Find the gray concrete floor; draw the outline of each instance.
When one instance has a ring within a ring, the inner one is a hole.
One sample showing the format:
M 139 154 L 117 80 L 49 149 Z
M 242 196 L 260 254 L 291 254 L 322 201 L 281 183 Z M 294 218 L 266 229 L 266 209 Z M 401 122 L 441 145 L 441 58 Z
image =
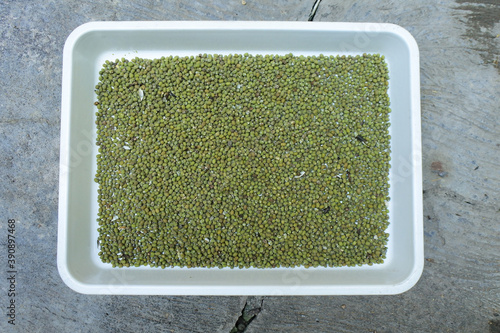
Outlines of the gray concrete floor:
M 256 315 L 245 332 L 500 332 L 500 109 L 500 5 L 498 0 L 414 1 L 356 1 L 322 0 L 314 21 L 390 22 L 401 25 L 413 34 L 420 46 L 421 70 L 423 163 L 424 175 L 425 269 L 418 284 L 406 293 L 394 296 L 320 297 L 178 297 L 156 296 L 90 296 L 77 294 L 63 284 L 56 267 L 56 251 L 62 51 L 65 39 L 74 28 L 86 22 L 100 20 L 270 20 L 306 21 L 314 1 L 287 0 L 247 0 L 243 6 L 241 0 L 103 1 L 68 1 L 58 0 L 10 1 L 0 0 L 0 249 L 0 308 L 7 314 L 7 219 L 17 219 L 17 243 L 16 326 L 8 324 L 6 315 L 0 319 L 0 332 L 231 332 L 247 301 L 247 318 Z

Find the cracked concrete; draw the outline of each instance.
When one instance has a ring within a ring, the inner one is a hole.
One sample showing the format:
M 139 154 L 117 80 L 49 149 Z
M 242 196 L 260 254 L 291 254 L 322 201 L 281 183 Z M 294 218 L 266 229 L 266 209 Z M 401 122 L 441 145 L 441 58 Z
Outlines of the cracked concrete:
M 235 324 L 230 333 L 243 333 L 247 331 L 251 323 L 258 315 L 262 311 L 264 301 L 264 297 L 260 296 L 250 296 L 246 298 L 244 306 L 239 317 Z
M 56 261 L 60 105 L 62 52 L 65 39 L 74 28 L 89 21 L 102 20 L 268 20 L 307 21 L 313 11 L 315 1 L 285 0 L 246 1 L 246 6 L 239 0 L 179 0 L 89 1 L 36 0 L 32 1 L 0 1 L 0 215 L 0 248 L 6 249 L 7 219 L 18 220 L 16 233 L 19 277 L 16 284 L 17 326 L 9 325 L 5 316 L 0 322 L 0 332 L 231 332 L 240 317 L 248 321 L 244 332 L 500 332 L 500 268 L 498 258 L 500 243 L 500 184 L 499 98 L 500 4 L 495 0 L 420 1 L 414 2 L 391 0 L 369 2 L 322 0 L 316 8 L 314 21 L 390 22 L 401 25 L 412 33 L 419 45 L 421 60 L 422 128 L 425 243 L 425 270 L 418 284 L 405 294 L 392 296 L 320 297 L 265 297 L 259 308 L 259 297 L 96 296 L 77 294 L 64 285 L 57 272 Z M 0 306 L 7 306 L 7 283 L 0 284 Z M 0 280 L 6 279 L 6 257 L 3 251 Z
M 312 7 L 311 11 L 308 18 L 308 21 L 313 21 L 320 4 L 322 0 L 315 0 Z

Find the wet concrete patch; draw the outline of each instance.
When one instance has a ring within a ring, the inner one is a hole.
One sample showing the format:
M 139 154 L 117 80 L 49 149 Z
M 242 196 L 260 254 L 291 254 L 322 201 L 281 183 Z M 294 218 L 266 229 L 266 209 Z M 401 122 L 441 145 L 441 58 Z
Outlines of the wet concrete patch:
M 460 5 L 455 9 L 468 12 L 464 17 L 466 18 L 467 30 L 463 37 L 472 41 L 473 46 L 472 49 L 478 52 L 485 65 L 492 65 L 500 72 L 500 68 L 499 64 L 500 58 L 500 29 L 495 29 L 495 25 L 500 22 L 500 2 L 497 0 L 455 0 Z

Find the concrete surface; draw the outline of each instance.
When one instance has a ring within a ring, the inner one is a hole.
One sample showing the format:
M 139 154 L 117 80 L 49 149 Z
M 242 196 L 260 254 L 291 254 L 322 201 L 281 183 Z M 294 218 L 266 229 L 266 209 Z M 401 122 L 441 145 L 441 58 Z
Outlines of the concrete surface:
M 56 267 L 59 137 L 62 48 L 67 35 L 81 23 L 98 20 L 307 20 L 314 1 L 287 0 L 247 0 L 244 6 L 240 0 L 106 1 L 70 1 L 56 0 L 12 1 L 0 0 L 0 218 L 0 309 L 7 315 L 8 299 L 7 247 L 8 219 L 16 219 L 16 326 L 9 325 L 5 314 L 0 320 L 0 332 L 230 332 L 237 323 L 249 332 L 500 332 L 500 78 L 500 5 L 498 0 L 416 1 L 355 1 L 323 0 L 319 6 L 314 21 L 367 21 L 396 23 L 408 29 L 418 41 L 421 54 L 422 129 L 423 143 L 425 242 L 425 270 L 418 284 L 408 292 L 394 296 L 329 297 L 272 297 L 250 298 L 245 309 L 246 297 L 175 297 L 89 296 L 77 294 L 63 284 Z

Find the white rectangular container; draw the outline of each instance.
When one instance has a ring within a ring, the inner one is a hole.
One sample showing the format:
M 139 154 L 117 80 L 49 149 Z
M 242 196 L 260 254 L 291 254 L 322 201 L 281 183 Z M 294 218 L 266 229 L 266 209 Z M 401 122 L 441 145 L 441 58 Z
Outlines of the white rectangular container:
M 335 295 L 396 294 L 408 290 L 418 281 L 423 269 L 423 241 L 419 62 L 418 46 L 412 36 L 404 29 L 393 24 L 365 23 L 268 22 L 202 22 L 96 22 L 85 24 L 74 30 L 68 38 L 64 47 L 62 91 L 58 244 L 58 268 L 63 281 L 77 292 L 89 294 L 222 295 Z M 125 57 L 157 58 L 170 55 L 196 55 L 200 53 L 246 53 L 255 54 L 275 54 L 314 55 L 378 53 L 384 55 L 389 67 L 389 94 L 392 112 L 390 116 L 391 152 L 389 219 L 390 223 L 387 259 L 384 264 L 356 267 L 324 268 L 223 269 L 213 268 L 112 268 L 110 264 L 103 264 L 98 257 L 97 236 L 97 185 L 94 181 L 97 153 L 94 103 L 96 99 L 94 88 L 98 81 L 98 73 L 104 61 Z

